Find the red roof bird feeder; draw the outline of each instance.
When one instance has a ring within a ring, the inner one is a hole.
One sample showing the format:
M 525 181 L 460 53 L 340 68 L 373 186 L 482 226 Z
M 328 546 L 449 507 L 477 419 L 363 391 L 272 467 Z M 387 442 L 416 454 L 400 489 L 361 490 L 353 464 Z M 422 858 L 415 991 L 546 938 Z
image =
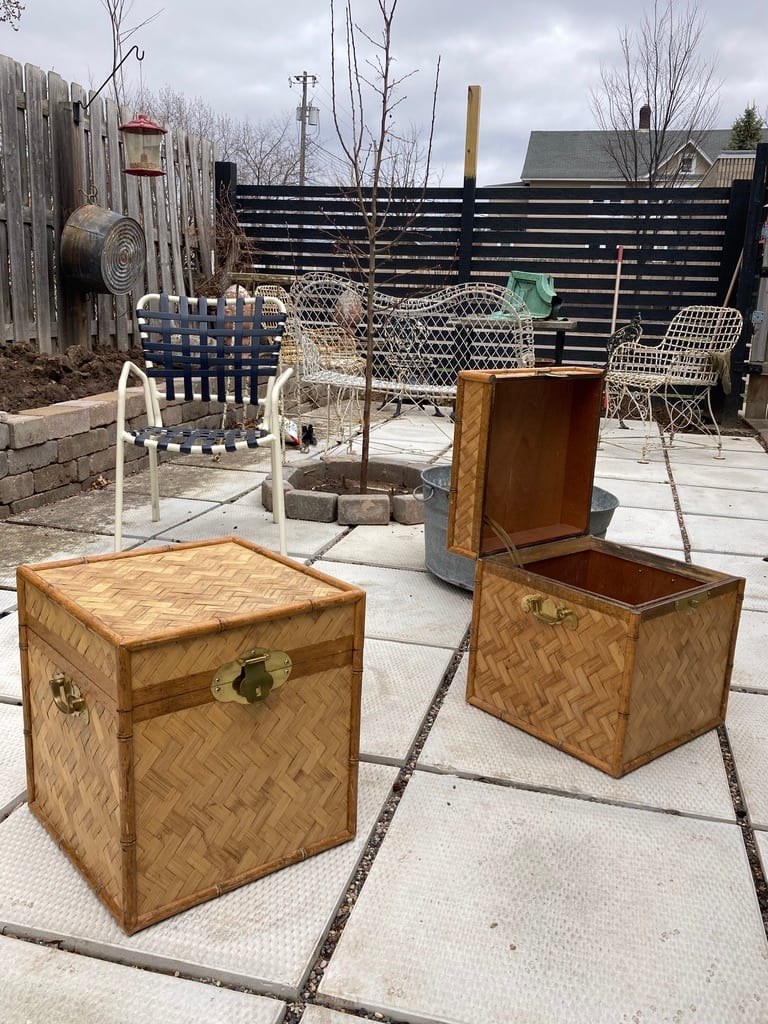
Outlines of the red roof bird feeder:
M 125 156 L 125 173 L 140 176 L 159 176 L 165 173 L 161 165 L 161 151 L 162 137 L 168 130 L 153 122 L 143 114 L 139 114 L 135 119 L 120 126 L 119 130 L 124 134 Z

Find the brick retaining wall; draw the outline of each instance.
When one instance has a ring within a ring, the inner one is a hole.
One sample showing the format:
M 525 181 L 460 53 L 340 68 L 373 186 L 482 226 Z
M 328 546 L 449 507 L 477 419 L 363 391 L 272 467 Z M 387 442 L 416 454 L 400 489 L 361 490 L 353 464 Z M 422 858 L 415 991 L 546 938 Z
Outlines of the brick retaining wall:
M 91 489 L 101 479 L 113 480 L 115 476 L 117 392 L 111 392 L 14 414 L 0 413 L 0 519 Z M 220 425 L 222 405 L 210 402 L 201 416 L 201 403 L 163 402 L 164 422 L 169 425 L 186 424 L 197 427 L 216 427 Z M 131 427 L 146 424 L 143 393 L 139 387 L 128 390 L 126 412 Z M 140 448 L 128 447 L 126 451 L 126 475 L 147 466 L 146 459 L 136 464 L 146 454 Z

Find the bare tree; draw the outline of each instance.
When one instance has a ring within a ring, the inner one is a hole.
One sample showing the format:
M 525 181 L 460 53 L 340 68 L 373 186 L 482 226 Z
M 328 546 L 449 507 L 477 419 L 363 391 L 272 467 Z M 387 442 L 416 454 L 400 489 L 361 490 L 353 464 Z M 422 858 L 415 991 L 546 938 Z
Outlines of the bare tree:
M 0 22 L 9 22 L 14 30 L 18 32 L 18 23 L 26 6 L 18 0 L 0 0 Z
M 683 167 L 672 159 L 689 141 L 695 144 L 713 124 L 717 114 L 719 85 L 715 80 L 715 63 L 701 58 L 698 52 L 705 20 L 694 3 L 683 6 L 681 0 L 654 0 L 650 13 L 645 14 L 638 30 L 622 29 L 619 34 L 622 61 L 617 68 L 602 67 L 599 86 L 591 92 L 591 107 L 597 124 L 606 134 L 606 149 L 625 181 L 640 184 L 674 184 Z M 646 123 L 640 127 L 641 110 Z
M 105 10 L 110 20 L 112 36 L 113 61 L 112 66 L 112 84 L 116 102 L 123 105 L 126 101 L 125 77 L 122 65 L 124 57 L 124 44 L 142 28 L 154 21 L 162 12 L 162 8 L 134 26 L 124 25 L 124 20 L 130 13 L 133 7 L 133 0 L 101 0 L 102 6 Z
M 402 140 L 395 129 L 394 112 L 404 98 L 400 86 L 416 72 L 397 77 L 394 72 L 393 26 L 399 0 L 375 0 L 381 19 L 381 34 L 377 40 L 353 20 L 351 0 L 345 1 L 343 17 L 347 59 L 345 68 L 339 68 L 337 52 L 336 4 L 330 0 L 331 30 L 332 115 L 337 138 L 348 168 L 351 187 L 364 227 L 362 244 L 347 237 L 338 239 L 338 250 L 344 250 L 360 271 L 366 291 L 366 349 L 360 485 L 363 494 L 367 488 L 374 347 L 374 299 L 376 270 L 381 261 L 387 258 L 417 217 L 420 206 L 412 207 L 404 219 L 399 209 L 394 231 L 391 217 L 396 208 L 391 186 L 397 181 L 402 167 L 395 158 L 402 151 Z M 423 194 L 429 178 L 440 62 L 438 57 L 433 88 L 431 118 L 428 137 L 421 162 Z M 349 127 L 342 125 L 341 108 L 347 111 Z M 364 58 L 360 51 L 367 43 L 371 54 Z

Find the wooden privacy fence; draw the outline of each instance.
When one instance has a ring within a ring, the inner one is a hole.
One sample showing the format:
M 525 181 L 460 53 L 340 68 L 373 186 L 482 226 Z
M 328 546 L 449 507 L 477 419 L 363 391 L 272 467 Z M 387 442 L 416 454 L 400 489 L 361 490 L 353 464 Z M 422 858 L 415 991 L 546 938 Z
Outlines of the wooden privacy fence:
M 661 337 L 667 324 L 683 305 L 721 303 L 725 298 L 742 248 L 750 183 L 743 180 L 729 189 L 530 188 L 521 186 L 482 188 L 476 190 L 470 234 L 462 233 L 463 189 L 439 188 L 420 190 L 397 190 L 387 197 L 387 219 L 379 241 L 393 239 L 404 226 L 404 237 L 380 261 L 376 288 L 389 292 L 424 291 L 460 280 L 459 266 L 468 267 L 470 278 L 504 284 L 512 269 L 551 274 L 563 302 L 562 315 L 578 320 L 578 329 L 567 336 L 566 359 L 575 362 L 603 362 L 612 318 L 619 247 L 623 248 L 617 315 L 619 326 L 641 313 L 646 338 Z M 236 199 L 239 223 L 255 246 L 254 271 L 294 276 L 314 269 L 353 274 L 356 268 L 350 249 L 364 242 L 362 223 L 352 194 L 343 189 L 237 186 Z M 554 339 L 549 334 L 541 351 L 545 356 Z
M 195 279 L 210 276 L 214 212 L 214 153 L 212 143 L 177 131 L 165 135 L 165 176 L 152 178 L 124 175 L 120 124 L 134 115 L 109 99 L 94 98 L 77 124 L 73 114 L 73 101 L 88 105 L 89 95 L 80 85 L 68 85 L 58 76 L 0 55 L 0 260 L 5 271 L 0 276 L 0 326 L 2 343 L 33 341 L 45 353 L 62 351 L 70 345 L 130 347 L 133 342 L 133 304 L 143 292 L 160 290 L 178 293 L 195 290 Z M 148 247 L 145 273 L 128 295 L 94 294 L 76 285 L 61 266 L 60 251 L 62 230 L 72 211 L 89 202 L 136 220 L 142 226 Z

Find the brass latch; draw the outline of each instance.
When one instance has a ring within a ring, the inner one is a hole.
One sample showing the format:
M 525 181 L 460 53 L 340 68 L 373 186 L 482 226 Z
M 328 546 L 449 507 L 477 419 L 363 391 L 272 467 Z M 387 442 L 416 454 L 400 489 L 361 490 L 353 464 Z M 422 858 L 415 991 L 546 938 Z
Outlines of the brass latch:
M 557 605 L 553 599 L 537 594 L 526 595 L 521 600 L 521 607 L 524 612 L 531 614 L 539 620 L 551 626 L 562 625 L 566 628 L 574 630 L 578 627 L 578 619 L 573 611 L 561 605 Z
M 292 664 L 290 657 L 284 652 L 261 649 L 254 649 L 244 653 L 234 661 L 223 665 L 219 668 L 211 684 L 211 690 L 216 700 L 221 702 L 258 703 L 264 701 L 271 691 L 283 685 L 290 675 Z
M 702 605 L 707 601 L 709 596 L 707 592 L 702 593 L 679 599 L 675 603 L 676 610 L 685 614 L 692 614 Z
M 85 698 L 75 683 L 63 673 L 59 673 L 49 680 L 49 684 L 56 707 L 65 715 L 84 716 L 85 721 L 89 722 L 89 714 Z

